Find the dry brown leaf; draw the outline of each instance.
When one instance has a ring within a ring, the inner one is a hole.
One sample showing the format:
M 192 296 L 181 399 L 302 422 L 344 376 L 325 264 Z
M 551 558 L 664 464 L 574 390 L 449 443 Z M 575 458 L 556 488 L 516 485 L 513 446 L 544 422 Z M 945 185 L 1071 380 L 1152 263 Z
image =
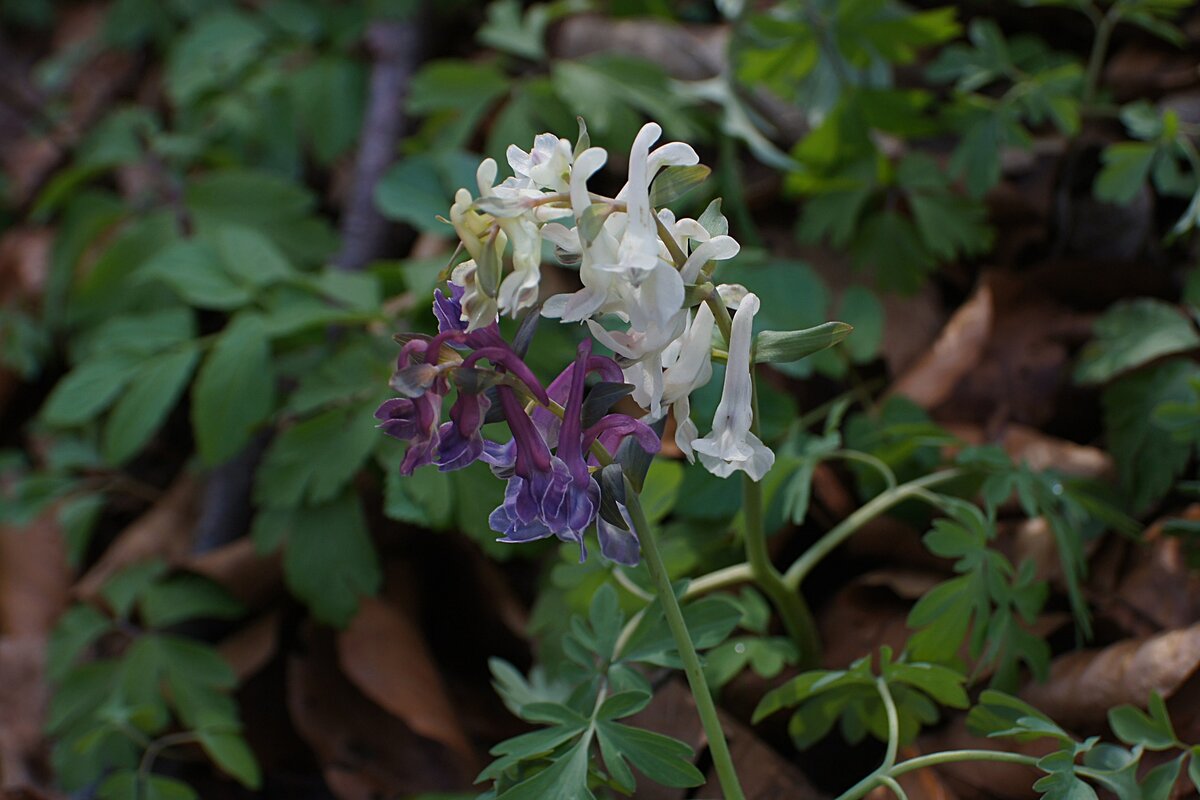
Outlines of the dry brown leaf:
M 44 675 L 45 659 L 45 641 L 43 637 L 0 638 L 0 719 L 0 790 L 30 790 L 46 783 L 45 744 L 42 730 L 48 690 Z
M 1200 624 L 1183 629 L 1170 631 L 1151 637 L 1125 640 L 1105 648 L 1071 652 L 1054 660 L 1047 682 L 1029 684 L 1020 692 L 1023 698 L 1065 727 L 1090 730 L 1104 724 L 1108 709 L 1125 704 L 1144 705 L 1152 692 L 1156 691 L 1164 697 L 1169 697 L 1193 675 L 1200 664 Z
M 54 237 L 53 231 L 45 227 L 10 228 L 0 239 L 0 301 L 33 304 L 40 300 L 49 271 L 50 253 Z
M 251 538 L 241 538 L 213 550 L 191 556 L 179 564 L 182 568 L 198 573 L 220 584 L 250 608 L 260 608 L 268 604 L 278 593 L 282 586 L 281 553 L 260 554 Z
M 187 556 L 191 541 L 191 531 L 195 521 L 196 506 L 201 494 L 201 485 L 197 479 L 186 473 L 179 477 L 158 501 L 121 533 L 96 564 L 80 579 L 75 588 L 76 595 L 85 600 L 94 600 L 107 580 L 128 565 L 157 557 L 173 563 L 182 562 Z
M 1015 463 L 1026 462 L 1035 472 L 1052 469 L 1069 476 L 1085 478 L 1108 478 L 1116 472 L 1113 458 L 1101 449 L 1050 436 L 1031 426 L 1018 423 L 1009 423 L 1004 425 L 998 436 L 989 438 L 982 426 L 968 423 L 951 423 L 942 424 L 951 433 L 968 445 L 998 444 Z
M 822 640 L 825 644 L 823 652 L 823 665 L 830 669 L 844 668 L 858 658 L 875 653 L 883 645 L 891 646 L 896 653 L 902 650 L 911 632 L 906 623 L 913 593 L 919 596 L 942 580 L 944 576 L 935 573 L 896 569 L 888 569 L 868 573 L 843 587 L 822 607 L 818 621 Z
M 55 510 L 51 509 L 24 528 L 0 527 L 0 636 L 42 636 L 47 635 L 69 603 L 72 574 L 67 561 L 66 549 L 55 516 Z
M 414 733 L 405 723 L 363 695 L 339 670 L 332 635 L 311 625 L 304 634 L 305 653 L 289 658 L 287 672 L 287 705 L 296 729 L 312 749 L 330 788 L 340 800 L 374 800 L 423 792 L 468 790 L 476 772 L 443 745 Z
M 947 399 L 967 373 L 978 364 L 990 334 L 993 317 L 992 291 L 985 282 L 977 289 L 972 297 L 954 313 L 928 352 L 894 382 L 888 395 L 904 395 L 925 409 L 932 409 Z
M 613 19 L 597 14 L 571 15 L 555 28 L 549 42 L 551 53 L 554 57 L 574 59 L 602 52 L 634 56 L 655 62 L 674 78 L 685 80 L 700 80 L 718 75 L 726 62 L 729 29 L 723 26 L 678 25 L 651 19 Z
M 1103 611 L 1133 633 L 1144 633 L 1182 628 L 1200 619 L 1200 574 L 1188 564 L 1184 542 L 1179 537 L 1163 534 L 1160 520 L 1147 529 L 1140 542 L 1120 542 L 1125 557 L 1119 562 L 1122 569 L 1116 589 L 1102 595 L 1107 601 Z M 1200 520 L 1200 504 L 1193 504 L 1180 515 L 1183 519 Z
M 233 669 L 237 675 L 239 685 L 263 669 L 275 655 L 278 649 L 279 637 L 280 611 L 273 611 L 259 617 L 219 643 L 217 649 L 225 660 Z
M 365 597 L 360 602 L 359 610 L 347 628 L 338 634 L 337 643 L 339 662 L 344 672 L 365 695 L 402 720 L 417 733 L 446 745 L 470 760 L 474 758 L 472 749 L 460 726 L 434 662 L 421 633 L 402 609 L 378 598 Z

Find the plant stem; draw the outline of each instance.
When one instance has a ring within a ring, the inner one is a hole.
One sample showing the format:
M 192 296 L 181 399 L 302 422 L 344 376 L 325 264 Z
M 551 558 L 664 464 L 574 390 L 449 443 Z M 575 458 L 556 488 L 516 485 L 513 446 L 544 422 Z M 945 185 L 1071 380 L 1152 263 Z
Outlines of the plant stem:
M 1116 3 L 1104 15 L 1088 14 L 1095 26 L 1096 33 L 1089 56 L 1085 74 L 1085 80 L 1082 92 L 1081 103 L 1084 113 L 1088 113 L 1098 91 L 1101 73 L 1112 33 L 1119 19 L 1120 3 Z
M 676 643 L 707 739 L 714 766 L 725 800 L 745 800 L 722 727 L 696 651 L 693 644 L 655 539 L 655 534 L 644 513 L 637 494 L 631 485 L 626 482 L 626 495 L 627 507 L 649 570 L 655 582 L 668 624 Z
M 936 753 L 907 760 L 884 769 L 880 768 L 836 798 L 836 800 L 857 800 L 865 795 L 878 784 L 887 785 L 895 792 L 894 779 L 903 774 L 920 769 L 941 764 L 968 761 L 986 761 L 1036 766 L 1038 758 L 1022 754 L 1002 751 L 978 750 L 958 750 Z
M 927 495 L 926 488 L 960 477 L 963 473 L 957 469 L 947 469 L 918 478 L 885 491 L 861 507 L 828 532 L 791 565 L 783 576 L 784 584 L 794 592 L 798 590 L 803 580 L 820 561 L 865 524 L 892 507 L 909 498 L 920 498 Z
M 750 564 L 744 562 L 723 568 L 694 579 L 689 585 L 684 595 L 686 599 L 720 589 L 754 580 L 754 574 Z
M 745 521 L 745 548 L 748 562 L 755 582 L 770 599 L 778 612 L 789 635 L 801 652 L 799 662 L 803 669 L 819 664 L 821 644 L 814 619 L 806 603 L 796 588 L 789 587 L 771 561 L 767 549 L 762 510 L 763 493 L 761 484 L 745 475 L 743 482 L 743 513 Z

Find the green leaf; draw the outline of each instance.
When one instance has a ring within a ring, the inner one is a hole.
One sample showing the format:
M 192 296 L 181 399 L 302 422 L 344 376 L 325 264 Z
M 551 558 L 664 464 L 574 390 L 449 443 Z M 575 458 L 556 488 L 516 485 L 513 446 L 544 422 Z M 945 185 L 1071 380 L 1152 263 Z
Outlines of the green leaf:
M 245 613 L 244 606 L 219 585 L 198 575 L 182 574 L 152 585 L 141 597 L 139 606 L 143 622 L 151 628 L 164 628 L 189 619 L 235 619 Z
M 918 231 L 929 250 L 938 258 L 947 261 L 960 256 L 975 256 L 984 253 L 990 248 L 993 236 L 987 222 L 986 210 L 979 202 L 944 192 L 930 193 L 914 192 L 908 194 L 908 202 Z
M 684 468 L 679 462 L 662 459 L 655 459 L 651 463 L 640 494 L 641 501 L 648 520 L 652 523 L 658 523 L 670 513 L 677 502 L 684 475 Z
M 690 634 L 697 649 L 708 649 L 721 643 L 738 626 L 741 616 L 740 608 L 728 597 L 712 596 L 699 599 L 684 606 L 683 613 Z M 626 661 L 639 661 L 665 666 L 679 666 L 678 657 L 672 636 L 663 613 L 658 607 L 657 600 L 648 609 L 641 623 L 627 643 L 622 656 Z
M 267 41 L 267 35 L 255 17 L 238 11 L 217 9 L 200 17 L 169 50 L 164 76 L 164 84 L 169 97 L 176 105 L 185 106 L 192 104 L 205 92 L 226 87 L 259 58 L 260 53 Z
M 889 682 L 898 682 L 912 686 L 927 694 L 942 705 L 954 708 L 967 708 L 971 704 L 963 686 L 966 676 L 954 670 L 938 665 L 923 663 L 896 663 L 888 666 L 884 673 Z
M 196 733 L 202 747 L 215 764 L 248 789 L 259 789 L 262 782 L 260 769 L 253 753 L 243 738 L 236 733 L 199 730 Z
M 359 470 L 376 444 L 379 436 L 373 415 L 374 402 L 331 409 L 290 427 L 276 436 L 269 447 L 256 477 L 255 498 L 260 505 L 271 507 L 294 507 L 306 502 L 318 504 L 336 497 Z
M 54 388 L 40 412 L 43 419 L 50 425 L 65 427 L 82 424 L 96 417 L 115 401 L 118 395 L 138 373 L 140 361 L 138 356 L 119 352 L 103 357 L 85 361 L 66 375 Z
M 343 628 L 357 611 L 359 595 L 376 593 L 382 580 L 379 564 L 358 500 L 353 496 L 343 496 L 328 503 L 307 508 L 272 512 L 266 519 L 260 514 L 253 531 L 256 545 L 262 550 L 273 550 L 282 541 L 285 547 L 284 565 L 286 581 L 290 589 L 306 603 L 319 620 Z M 269 527 L 260 523 L 268 521 Z
M 989 689 L 981 693 L 978 703 L 968 714 L 967 727 L 974 735 L 993 737 L 1010 737 L 1020 741 L 1030 741 L 1041 738 L 1053 738 L 1068 744 L 1075 740 L 1034 707 L 1017 698 L 998 691 Z
M 1188 351 L 1200 347 L 1200 335 L 1193 324 L 1171 304 L 1148 297 L 1114 304 L 1094 325 L 1095 339 L 1084 348 L 1075 375 L 1076 381 L 1087 384 L 1102 383 L 1121 373 L 1150 362 L 1164 355 Z
M 303 136 L 309 141 L 317 160 L 323 164 L 329 164 L 353 147 L 358 138 L 363 116 L 366 77 L 364 65 L 345 57 L 325 56 L 317 59 L 293 75 L 290 84 L 292 100 Z
M 447 214 L 457 188 L 474 186 L 478 158 L 462 151 L 439 151 L 405 158 L 386 173 L 377 184 L 375 191 L 376 204 L 384 216 L 405 222 L 422 231 L 447 236 L 453 235 L 453 229 L 436 218 Z
M 286 256 L 270 239 L 254 229 L 239 225 L 222 225 L 218 230 L 215 237 L 216 250 L 223 270 L 244 284 L 254 287 L 261 287 L 293 277 L 296 273 Z
M 908 292 L 914 291 L 921 285 L 926 273 L 936 266 L 936 261 L 919 237 L 912 223 L 895 211 L 885 210 L 867 217 L 860 229 L 851 250 L 856 266 L 868 266 L 875 270 L 880 288 Z
M 624 691 L 608 696 L 597 711 L 596 718 L 602 720 L 611 720 L 624 718 L 640 711 L 646 707 L 652 698 L 649 693 L 638 691 Z
M 64 613 L 57 623 L 48 642 L 46 656 L 48 677 L 55 682 L 61 681 L 74 666 L 74 662 L 85 650 L 113 627 L 112 621 L 94 607 L 87 605 L 76 605 Z
M 1174 748 L 1179 744 L 1161 696 L 1156 692 L 1151 695 L 1149 706 L 1151 714 L 1147 714 L 1134 706 L 1126 705 L 1108 710 L 1108 720 L 1114 734 L 1123 742 L 1130 745 L 1140 745 L 1150 750 L 1164 750 Z
M 206 241 L 190 239 L 173 243 L 148 261 L 137 271 L 137 278 L 144 281 L 153 280 L 161 281 L 171 287 L 182 300 L 199 307 L 221 310 L 236 309 L 249 303 L 253 295 L 226 271 L 216 248 Z
M 385 472 L 384 499 L 384 512 L 389 518 L 431 529 L 446 529 L 454 523 L 456 509 L 454 476 L 435 469 L 419 469 L 409 476 L 402 476 L 398 469 L 404 453 L 404 447 L 394 440 L 386 440 L 381 445 L 380 463 Z
M 151 355 L 185 343 L 196 336 L 195 314 L 189 309 L 180 305 L 142 314 L 121 315 L 100 325 L 73 343 L 73 357 L 77 362 L 106 357 L 115 353 L 143 356 Z
M 1130 490 L 1132 507 L 1137 511 L 1145 510 L 1165 494 L 1186 466 L 1190 451 L 1189 445 L 1174 438 L 1171 433 L 1155 424 L 1153 417 L 1156 408 L 1167 403 L 1185 403 L 1193 396 L 1190 382 L 1200 377 L 1200 366 L 1185 360 L 1172 360 L 1121 378 L 1104 391 L 1102 400 L 1109 447 L 1116 460 L 1122 484 Z
M 869 362 L 875 359 L 882 343 L 885 314 L 882 304 L 876 295 L 867 288 L 860 286 L 851 286 L 844 291 L 840 299 L 835 315 L 853 328 L 853 335 L 846 339 L 845 348 L 855 363 Z
M 118 618 L 127 618 L 135 603 L 168 569 L 166 563 L 158 559 L 133 564 L 119 571 L 104 584 L 101 593 Z
M 255 314 L 245 313 L 235 316 L 219 336 L 199 371 L 192 397 L 192 420 L 200 456 L 206 464 L 213 465 L 227 461 L 242 449 L 258 426 L 266 420 L 274 406 L 274 375 L 271 367 L 270 350 L 262 318 Z
M 597 722 L 596 729 L 601 742 L 613 753 L 628 759 L 645 776 L 662 785 L 675 788 L 685 788 L 703 785 L 705 776 L 690 762 L 695 757 L 692 749 L 685 743 L 665 735 L 606 720 Z M 611 767 L 611 762 L 606 754 L 605 763 Z
M 671 165 L 662 169 L 652 182 L 650 193 L 650 203 L 652 207 L 658 209 L 669 205 L 702 184 L 711 175 L 711 168 L 698 164 L 690 166 Z
M 554 763 L 536 775 L 499 794 L 495 800 L 543 800 L 548 797 L 562 798 L 560 800 L 594 800 L 594 796 L 587 786 L 588 765 L 589 759 L 587 738 L 585 737 L 559 756 Z
M 138 452 L 160 426 L 186 388 L 200 355 L 199 348 L 192 343 L 181 348 L 158 355 L 145 362 L 115 405 L 104 429 L 103 447 L 106 460 L 115 464 L 123 463 Z
M 153 774 L 143 775 L 135 770 L 124 770 L 111 775 L 98 787 L 98 797 L 102 800 L 129 800 L 134 797 L 140 800 L 195 800 L 199 795 L 187 784 L 175 779 Z
M 1103 166 L 1096 179 L 1094 187 L 1094 194 L 1097 199 L 1122 205 L 1128 204 L 1145 184 L 1157 153 L 1156 145 L 1140 142 L 1120 142 L 1105 149 L 1102 154 Z
M 758 333 L 755 339 L 754 359 L 756 363 L 780 363 L 797 361 L 841 342 L 854 330 L 852 326 L 842 322 L 827 322 L 815 327 L 794 331 L 779 331 L 765 330 Z

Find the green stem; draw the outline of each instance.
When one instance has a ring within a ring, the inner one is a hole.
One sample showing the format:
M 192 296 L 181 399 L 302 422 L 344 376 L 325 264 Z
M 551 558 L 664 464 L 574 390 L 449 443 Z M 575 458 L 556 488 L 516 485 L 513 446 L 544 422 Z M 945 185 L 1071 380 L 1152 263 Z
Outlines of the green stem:
M 763 493 L 761 484 L 745 475 L 743 483 L 743 511 L 745 522 L 745 547 L 748 563 L 755 582 L 769 598 L 778 612 L 786 630 L 799 649 L 801 668 L 813 667 L 820 661 L 821 644 L 815 621 L 805 601 L 796 589 L 789 587 L 771 561 L 768 553 L 762 511 Z
M 959 750 L 936 753 L 907 760 L 884 769 L 877 770 L 836 798 L 836 800 L 859 800 L 878 784 L 887 785 L 894 793 L 899 785 L 895 783 L 895 778 L 912 771 L 941 764 L 968 761 L 985 761 L 1020 764 L 1035 767 L 1039 759 L 1035 757 L 1022 754 L 1001 751 L 979 750 Z
M 960 477 L 963 473 L 957 469 L 948 469 L 923 476 L 885 491 L 862 506 L 827 533 L 792 564 L 783 576 L 784 584 L 794 592 L 798 590 L 803 580 L 819 562 L 865 524 L 894 506 L 910 498 L 927 498 L 926 488 Z
M 749 563 L 741 563 L 723 568 L 694 579 L 689 585 L 684 594 L 686 600 L 709 592 L 754 580 L 754 573 Z
M 1096 28 L 1096 32 L 1086 69 L 1084 86 L 1082 91 L 1081 104 L 1086 114 L 1094 102 L 1098 91 L 1102 68 L 1113 31 L 1119 19 L 1121 3 L 1114 4 L 1102 17 L 1095 13 L 1089 14 Z
M 632 486 L 626 482 L 627 507 L 649 570 L 655 582 L 668 625 L 674 637 L 707 739 L 714 766 L 725 800 L 745 800 L 712 696 L 703 673 L 700 661 L 692 641 L 655 539 L 655 534 L 645 515 L 637 495 Z

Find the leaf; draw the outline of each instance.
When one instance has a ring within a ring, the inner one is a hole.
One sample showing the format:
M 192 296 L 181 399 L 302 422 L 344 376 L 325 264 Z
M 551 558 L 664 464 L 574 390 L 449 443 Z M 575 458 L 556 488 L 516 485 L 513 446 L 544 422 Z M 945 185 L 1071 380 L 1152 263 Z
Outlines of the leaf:
M 985 253 L 990 247 L 993 239 L 992 230 L 988 225 L 986 211 L 980 203 L 969 198 L 958 197 L 948 192 L 927 193 L 923 192 L 908 193 L 908 200 L 918 232 L 929 250 L 938 258 L 947 261 L 960 256 L 976 256 Z
M 855 363 L 865 363 L 874 360 L 878 354 L 882 343 L 885 314 L 882 304 L 876 295 L 867 288 L 860 286 L 850 286 L 843 292 L 835 315 L 852 328 L 853 334 L 846 339 L 845 349 Z
M 640 497 L 647 519 L 654 525 L 671 513 L 677 501 L 684 475 L 684 468 L 679 462 L 662 459 L 656 459 L 651 462 L 649 470 L 644 481 Z
M 110 463 L 121 464 L 137 453 L 160 426 L 186 388 L 200 355 L 199 348 L 190 343 L 180 349 L 158 355 L 145 362 L 115 405 L 104 429 L 103 446 L 105 457 Z
M 896 663 L 891 665 L 884 671 L 884 675 L 889 682 L 898 682 L 912 686 L 927 694 L 942 705 L 954 708 L 969 708 L 970 702 L 963 685 L 967 677 L 956 671 L 939 665 L 922 663 Z
M 718 595 L 699 599 L 684 606 L 683 613 L 690 634 L 697 649 L 708 649 L 719 644 L 738 626 L 742 612 L 732 600 Z M 679 666 L 674 640 L 664 615 L 653 603 L 627 643 L 622 656 L 624 660 L 645 662 L 665 666 Z
M 239 11 L 218 9 L 201 16 L 180 38 L 169 51 L 164 76 L 164 83 L 168 95 L 177 106 L 190 106 L 205 92 L 227 86 L 257 59 L 267 40 L 267 35 L 255 17 Z
M 131 564 L 117 573 L 102 586 L 101 593 L 118 618 L 126 618 L 132 610 L 134 603 L 150 588 L 153 583 L 167 571 L 167 565 L 160 558 Z
M 149 587 L 141 597 L 139 606 L 143 622 L 151 628 L 165 628 L 189 619 L 236 619 L 246 612 L 244 606 L 219 585 L 201 576 L 184 574 L 171 577 Z
M 1185 403 L 1193 396 L 1190 382 L 1200 377 L 1200 366 L 1185 360 L 1173 360 L 1121 378 L 1106 389 L 1102 397 L 1106 432 L 1110 449 L 1117 463 L 1122 484 L 1131 492 L 1131 503 L 1134 510 L 1143 511 L 1166 493 L 1186 466 L 1189 456 L 1190 446 L 1173 438 L 1171 432 L 1154 424 L 1153 415 L 1156 408 L 1167 403 Z
M 1073 742 L 1072 738 L 1043 713 L 1025 701 L 999 691 L 989 689 L 981 693 L 978 703 L 969 713 L 967 719 L 968 729 L 975 735 L 993 737 L 1010 737 L 1020 741 L 1028 741 L 1049 737 L 1064 742 Z
M 262 778 L 259 766 L 253 753 L 242 736 L 232 732 L 198 730 L 196 734 L 203 749 L 218 767 L 248 789 L 257 789 L 261 786 Z
M 139 358 L 133 354 L 113 353 L 107 356 L 86 361 L 71 371 L 54 388 L 40 412 L 42 417 L 48 424 L 64 427 L 82 424 L 96 417 L 114 402 L 121 391 L 138 373 Z
M 375 190 L 375 201 L 381 213 L 390 218 L 405 222 L 422 231 L 450 237 L 454 231 L 436 217 L 447 214 L 457 188 L 475 185 L 475 170 L 478 164 L 478 158 L 461 151 L 439 151 L 406 158 L 390 169 L 379 181 Z
M 192 420 L 200 456 L 206 464 L 213 465 L 227 461 L 244 447 L 251 435 L 273 410 L 275 386 L 269 347 L 262 318 L 255 314 L 245 313 L 235 316 L 217 339 L 199 371 L 192 396 Z
M 588 742 L 586 737 L 575 744 L 555 760 L 553 764 L 534 776 L 499 794 L 495 800 L 543 800 L 548 797 L 560 798 L 564 800 L 594 800 L 594 796 L 587 786 L 588 762 Z
M 797 361 L 841 342 L 854 330 L 852 326 L 842 322 L 827 322 L 816 327 L 795 331 L 760 331 L 755 339 L 754 359 L 755 363 L 776 363 Z
M 282 543 L 285 548 L 284 566 L 286 581 L 290 589 L 306 603 L 319 620 L 343 628 L 356 612 L 360 594 L 375 594 L 382 579 L 376 552 L 371 542 L 358 499 L 353 496 L 343 496 L 328 503 L 301 509 L 276 511 L 264 516 L 261 512 L 252 531 L 256 545 L 263 551 L 275 549 Z
M 698 164 L 690 166 L 671 165 L 661 169 L 651 184 L 650 195 L 650 205 L 656 209 L 668 206 L 706 181 L 711 173 L 711 168 Z
M 285 254 L 267 237 L 252 228 L 229 224 L 220 226 L 215 237 L 216 250 L 223 270 L 241 282 L 257 288 L 294 277 L 296 273 Z
M 55 682 L 61 681 L 74 666 L 76 659 L 89 647 L 113 627 L 112 621 L 94 607 L 87 605 L 76 605 L 65 612 L 56 625 L 49 639 L 46 653 L 48 678 Z
M 1165 355 L 1188 351 L 1200 346 L 1200 335 L 1193 324 L 1171 304 L 1147 297 L 1113 304 L 1093 326 L 1095 339 L 1084 348 L 1074 377 L 1077 382 L 1088 384 L 1103 383 L 1121 373 L 1143 365 Z
M 1129 203 L 1146 182 L 1157 151 L 1156 145 L 1142 142 L 1121 142 L 1109 146 L 1102 153 L 1103 165 L 1094 185 L 1094 195 L 1099 200 L 1123 205 Z
M 239 283 L 225 270 L 215 247 L 203 240 L 189 239 L 172 244 L 147 261 L 136 273 L 137 279 L 143 281 L 157 280 L 165 283 L 183 300 L 198 307 L 222 310 L 236 309 L 249 303 L 253 296 L 247 288 Z
M 868 216 L 861 226 L 851 249 L 856 266 L 868 266 L 875 270 L 879 288 L 913 293 L 920 285 L 926 274 L 936 266 L 936 260 L 918 236 L 912 223 L 895 211 L 886 210 Z
M 152 774 L 144 775 L 134 770 L 122 770 L 107 777 L 97 790 L 100 800 L 129 800 L 134 797 L 140 800 L 195 800 L 198 796 L 190 786 L 176 779 Z
M 268 448 L 256 477 L 255 498 L 260 505 L 271 507 L 294 507 L 305 503 L 318 504 L 335 498 L 359 470 L 377 443 L 379 435 L 372 414 L 374 401 L 328 410 L 286 429 L 275 437 Z
M 602 719 L 596 726 L 598 738 L 618 757 L 625 757 L 641 772 L 655 782 L 672 788 L 685 788 L 702 785 L 705 777 L 691 762 L 694 755 L 692 748 L 683 742 L 661 734 Z M 606 754 L 605 763 L 612 765 Z

